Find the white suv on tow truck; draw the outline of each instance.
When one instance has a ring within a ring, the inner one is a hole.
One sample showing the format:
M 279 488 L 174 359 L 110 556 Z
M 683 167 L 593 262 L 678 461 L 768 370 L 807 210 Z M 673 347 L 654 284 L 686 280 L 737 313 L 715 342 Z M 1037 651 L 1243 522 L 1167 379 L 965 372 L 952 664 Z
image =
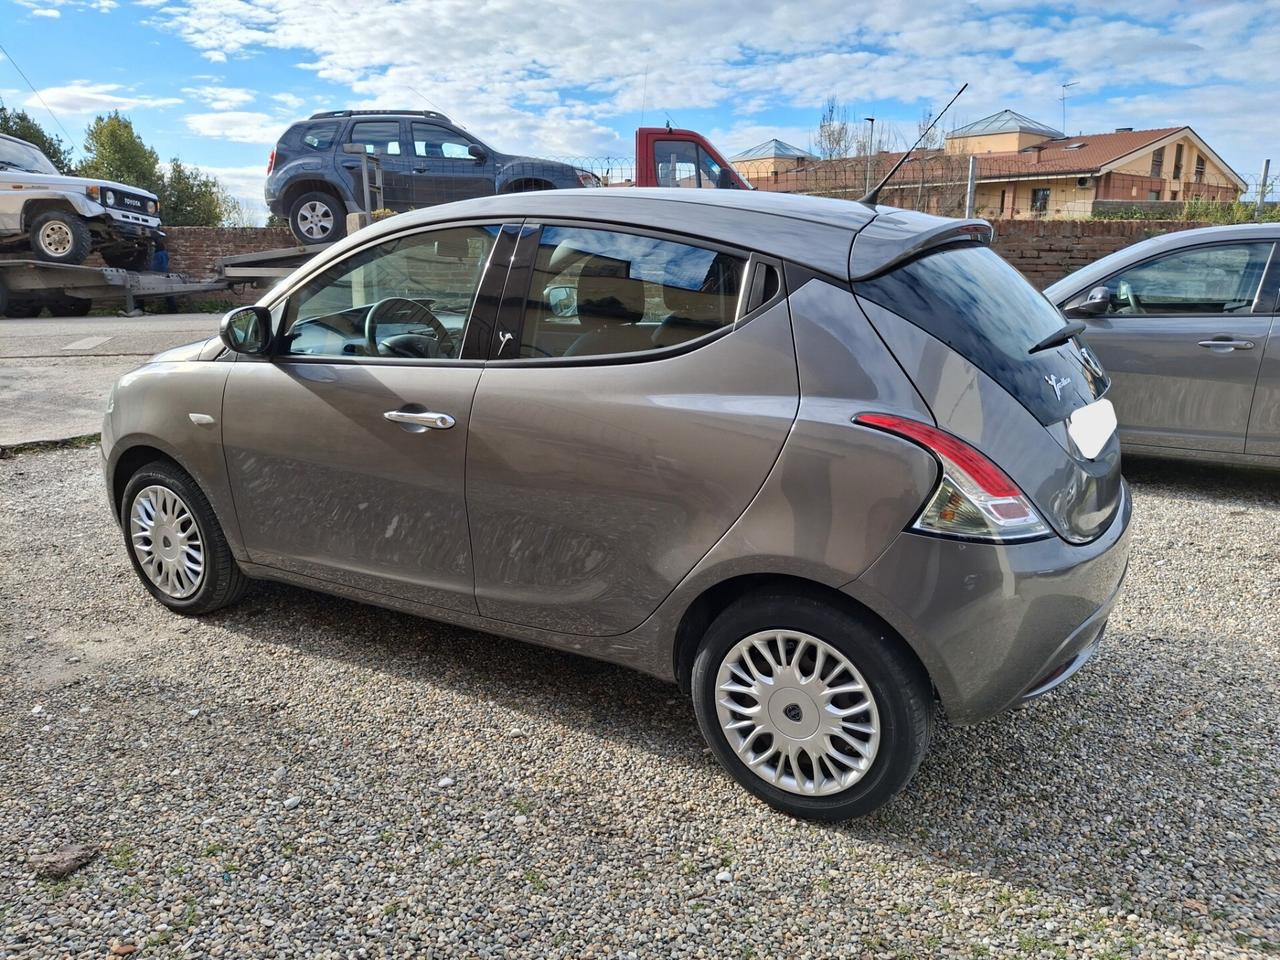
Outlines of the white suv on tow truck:
M 150 267 L 154 234 L 160 226 L 158 197 L 146 190 L 113 182 L 62 175 L 35 145 L 0 133 L 0 251 L 30 249 L 36 258 L 51 263 L 80 264 L 95 250 L 108 266 L 143 271 Z

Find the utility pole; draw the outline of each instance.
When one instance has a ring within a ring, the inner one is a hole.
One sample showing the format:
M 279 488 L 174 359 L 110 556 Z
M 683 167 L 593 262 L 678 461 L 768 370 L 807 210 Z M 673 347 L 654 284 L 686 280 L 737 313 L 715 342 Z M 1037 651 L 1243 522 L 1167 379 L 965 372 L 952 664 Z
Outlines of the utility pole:
M 977 159 L 976 155 L 970 154 L 969 159 L 968 176 L 967 183 L 965 209 L 965 218 L 972 218 L 975 214 L 977 167 Z
M 869 130 L 866 163 L 865 192 L 870 193 L 871 183 L 872 158 L 875 151 L 874 133 L 875 117 L 867 117 L 866 120 L 869 124 Z
M 1263 214 L 1269 176 L 1270 160 L 1268 157 L 1264 162 L 1259 183 L 1255 211 L 1255 219 L 1260 220 Z
M 1077 85 L 1079 81 L 1074 81 L 1061 84 L 1061 92 L 1060 99 L 1062 107 L 1062 133 L 1069 136 L 1066 126 L 1066 105 L 1068 97 L 1067 90 L 1071 87 Z

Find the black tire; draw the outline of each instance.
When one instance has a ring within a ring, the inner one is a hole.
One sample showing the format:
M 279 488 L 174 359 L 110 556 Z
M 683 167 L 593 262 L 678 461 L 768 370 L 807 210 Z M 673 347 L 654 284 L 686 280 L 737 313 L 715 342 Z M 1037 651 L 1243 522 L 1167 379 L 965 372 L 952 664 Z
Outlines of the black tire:
M 99 253 L 107 266 L 136 272 L 150 270 L 153 260 L 153 248 L 150 243 L 134 246 L 104 247 Z
M 289 211 L 289 226 L 295 238 L 304 245 L 334 242 L 346 236 L 346 206 L 335 196 L 325 191 L 313 191 L 298 195 L 291 204 Z M 326 232 L 318 232 L 324 225 L 329 225 Z M 327 219 L 322 213 L 323 209 L 328 211 Z M 315 218 L 320 213 L 319 220 Z
M 692 694 L 698 723 L 715 756 L 742 786 L 774 808 L 797 818 L 831 822 L 867 815 L 891 799 L 910 781 L 927 752 L 934 716 L 932 689 L 926 675 L 898 638 L 870 619 L 821 598 L 782 592 L 746 596 L 733 603 L 715 619 L 702 640 L 692 671 Z M 845 657 L 860 672 L 875 702 L 880 724 L 879 744 L 869 768 L 847 789 L 823 797 L 791 793 L 763 779 L 737 755 L 722 730 L 717 709 L 717 675 L 725 658 L 741 640 L 756 633 L 775 629 L 801 632 L 824 641 Z
M 11 318 L 33 318 L 38 316 L 43 308 L 41 301 L 30 299 L 15 299 L 11 298 L 3 309 L 4 316 Z
M 128 555 L 137 575 L 152 596 L 171 609 L 187 615 L 205 614 L 235 603 L 243 596 L 249 581 L 237 564 L 207 498 L 189 475 L 171 462 L 161 460 L 148 463 L 137 470 L 128 481 L 121 502 L 121 526 Z M 204 549 L 204 572 L 195 591 L 186 597 L 177 598 L 160 589 L 145 572 L 133 544 L 130 529 L 132 512 L 139 493 L 152 486 L 164 487 L 178 496 L 193 515 Z
M 92 309 L 93 303 L 91 299 L 63 295 L 49 302 L 49 309 L 51 316 L 60 317 L 82 317 L 88 315 Z
M 48 262 L 71 264 L 82 264 L 92 251 L 92 237 L 88 224 L 75 213 L 59 210 L 50 210 L 36 216 L 30 224 L 29 232 L 31 248 L 36 258 Z

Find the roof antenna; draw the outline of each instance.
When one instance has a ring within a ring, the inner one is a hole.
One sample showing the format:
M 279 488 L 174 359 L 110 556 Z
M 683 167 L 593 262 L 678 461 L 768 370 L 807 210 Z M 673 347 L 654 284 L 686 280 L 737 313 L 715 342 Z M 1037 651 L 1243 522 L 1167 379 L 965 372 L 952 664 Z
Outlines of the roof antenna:
M 914 144 L 899 159 L 880 182 L 864 196 L 856 202 L 874 206 L 878 203 L 878 195 L 892 177 L 903 165 L 911 154 L 928 135 L 968 86 L 967 82 L 962 86 L 922 133 Z M 867 162 L 870 163 L 870 155 Z

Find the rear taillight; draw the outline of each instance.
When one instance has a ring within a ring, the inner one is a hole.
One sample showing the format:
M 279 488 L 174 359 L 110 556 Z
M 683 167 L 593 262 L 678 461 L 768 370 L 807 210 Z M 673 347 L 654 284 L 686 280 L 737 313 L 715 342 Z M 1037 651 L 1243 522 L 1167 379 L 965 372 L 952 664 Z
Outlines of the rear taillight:
M 276 158 L 276 152 L 274 149 L 270 152 L 267 167 L 267 174 L 270 175 L 273 171 Z
M 990 459 L 955 436 L 923 422 L 887 414 L 867 413 L 854 416 L 854 423 L 892 433 L 916 443 L 931 452 L 940 462 L 942 475 L 937 489 L 913 524 L 911 529 L 939 535 L 1001 542 L 1042 538 L 1051 532 L 1034 507 L 1016 484 Z

